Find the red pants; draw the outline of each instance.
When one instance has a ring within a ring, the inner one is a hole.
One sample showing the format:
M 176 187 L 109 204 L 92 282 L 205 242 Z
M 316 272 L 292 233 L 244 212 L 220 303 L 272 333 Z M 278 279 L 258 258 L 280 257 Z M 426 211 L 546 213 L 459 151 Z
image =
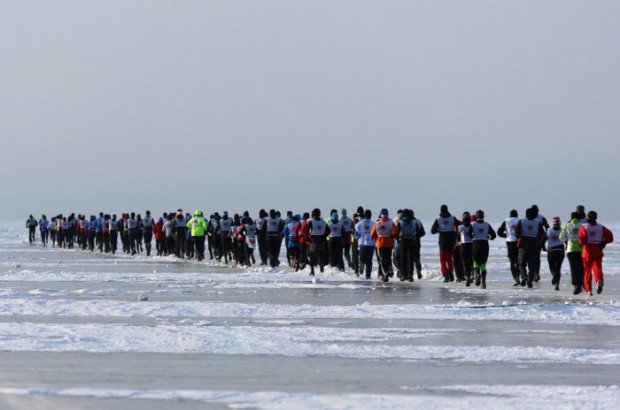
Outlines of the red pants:
M 594 280 L 598 283 L 602 283 L 603 281 L 602 260 L 602 256 L 598 255 L 594 256 L 585 256 L 584 254 L 583 258 L 584 274 L 583 287 L 586 292 L 591 292 L 591 287 L 592 275 L 594 276 Z
M 448 250 L 440 249 L 440 264 L 441 272 L 444 277 L 448 276 L 452 271 L 453 273 L 453 266 L 452 251 Z

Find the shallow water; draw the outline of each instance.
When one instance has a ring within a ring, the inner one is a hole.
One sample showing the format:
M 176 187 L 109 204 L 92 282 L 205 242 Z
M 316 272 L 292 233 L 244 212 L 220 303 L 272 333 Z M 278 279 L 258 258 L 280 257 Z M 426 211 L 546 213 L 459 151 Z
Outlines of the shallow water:
M 553 291 L 544 259 L 541 282 L 532 289 L 513 288 L 502 241 L 496 241 L 491 248 L 489 282 L 487 291 L 457 283 L 443 284 L 438 273 L 436 238 L 429 235 L 423 242 L 424 279 L 411 283 L 366 281 L 351 274 L 329 271 L 312 282 L 305 272 L 296 274 L 287 269 L 240 269 L 208 263 L 180 262 L 171 258 L 119 257 L 26 244 L 26 232 L 17 221 L 0 224 L 0 406 L 51 408 L 177 408 L 243 406 L 266 408 L 408 408 L 422 404 L 429 408 L 516 407 L 616 408 L 620 403 L 620 392 L 616 387 L 620 366 L 620 247 L 614 243 L 606 248 L 606 284 L 603 295 L 573 297 L 565 264 L 561 292 Z M 580 398 L 586 393 L 590 399 L 586 404 Z

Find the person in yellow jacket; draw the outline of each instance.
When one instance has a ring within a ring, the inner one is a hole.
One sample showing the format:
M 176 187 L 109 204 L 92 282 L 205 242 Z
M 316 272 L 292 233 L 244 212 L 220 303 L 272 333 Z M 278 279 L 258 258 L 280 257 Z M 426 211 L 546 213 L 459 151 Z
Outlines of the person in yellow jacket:
M 200 210 L 196 210 L 194 213 L 194 217 L 187 222 L 186 227 L 190 229 L 190 233 L 194 241 L 196 253 L 196 258 L 200 261 L 204 260 L 205 246 L 205 236 L 208 226 L 207 222 L 203 216 L 203 212 Z

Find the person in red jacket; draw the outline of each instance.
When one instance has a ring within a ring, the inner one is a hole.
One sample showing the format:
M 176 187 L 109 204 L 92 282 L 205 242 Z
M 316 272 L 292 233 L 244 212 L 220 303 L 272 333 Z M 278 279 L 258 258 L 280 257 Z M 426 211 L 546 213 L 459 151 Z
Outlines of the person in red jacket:
M 164 252 L 164 245 L 166 236 L 163 227 L 164 223 L 163 218 L 160 217 L 158 221 L 153 226 L 152 231 L 156 242 L 156 246 L 157 256 L 163 256 Z
M 583 286 L 586 293 L 592 294 L 592 275 L 597 283 L 597 294 L 601 294 L 603 288 L 604 282 L 602 266 L 603 250 L 606 244 L 613 242 L 613 235 L 611 231 L 597 222 L 597 214 L 594 210 L 587 213 L 587 222 L 579 228 L 579 241 L 582 247 L 582 256 L 584 268 L 584 275 Z
M 308 247 L 309 239 L 305 233 L 305 228 L 311 215 L 307 212 L 303 214 L 302 220 L 295 226 L 294 235 L 298 242 L 300 247 L 300 259 L 298 265 L 298 269 L 302 270 L 307 266 L 309 262 L 308 257 Z
M 393 220 L 389 218 L 387 209 L 382 209 L 379 221 L 373 226 L 370 234 L 375 242 L 375 248 L 377 253 L 377 257 L 379 261 L 379 277 L 386 283 L 393 275 L 392 262 L 392 250 L 394 247 L 394 241 L 398 234 L 397 227 Z

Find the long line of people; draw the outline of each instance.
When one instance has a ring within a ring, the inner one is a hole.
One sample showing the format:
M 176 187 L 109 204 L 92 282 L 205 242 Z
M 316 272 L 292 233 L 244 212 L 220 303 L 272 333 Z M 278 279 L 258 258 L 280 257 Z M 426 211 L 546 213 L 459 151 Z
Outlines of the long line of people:
M 281 246 L 285 244 L 287 264 L 298 272 L 309 266 L 311 276 L 329 266 L 345 272 L 345 264 L 357 274 L 370 280 L 374 257 L 378 263 L 378 278 L 386 283 L 395 273 L 401 281 L 414 281 L 414 271 L 418 279 L 422 279 L 422 266 L 420 258 L 421 239 L 426 233 L 423 225 L 411 209 L 399 210 L 393 220 L 386 209 L 382 209 L 374 221 L 371 210 L 359 207 L 351 219 L 344 208 L 340 213 L 333 208 L 325 219 L 318 208 L 300 215 L 289 211 L 284 219 L 278 210 L 260 210 L 257 219 L 253 220 L 247 211 L 230 217 L 227 212 L 211 214 L 208 221 L 199 209 L 191 215 L 179 209 L 175 212 L 166 212 L 156 221 L 147 210 L 144 218 L 135 213 L 124 213 L 120 216 L 107 214 L 56 216 L 48 220 L 44 214 L 38 222 L 31 214 L 26 223 L 31 243 L 35 241 L 36 226 L 40 229 L 41 243 L 66 248 L 72 248 L 116 254 L 119 238 L 123 252 L 133 255 L 144 252 L 150 257 L 152 240 L 156 240 L 156 255 L 203 260 L 207 249 L 211 260 L 243 266 L 255 265 L 254 249 L 258 249 L 260 265 L 280 266 Z M 505 239 L 510 269 L 515 285 L 531 287 L 540 280 L 541 251 L 546 251 L 553 285 L 559 291 L 562 264 L 566 254 L 569 263 L 574 295 L 584 290 L 592 296 L 592 278 L 597 284 L 597 293 L 601 294 L 604 284 L 602 267 L 603 249 L 614 240 L 612 232 L 597 221 L 597 213 L 593 210 L 586 214 L 583 206 L 577 206 L 568 223 L 562 225 L 559 217 L 554 217 L 550 226 L 535 204 L 527 209 L 524 218 L 520 219 L 516 210 L 512 209 L 497 231 L 486 221 L 484 212 L 480 209 L 473 214 L 464 211 L 460 220 L 451 214 L 444 204 L 431 228 L 431 234 L 438 234 L 440 269 L 445 282 L 463 282 L 469 287 L 472 283 L 486 290 L 489 242 L 499 236 Z

